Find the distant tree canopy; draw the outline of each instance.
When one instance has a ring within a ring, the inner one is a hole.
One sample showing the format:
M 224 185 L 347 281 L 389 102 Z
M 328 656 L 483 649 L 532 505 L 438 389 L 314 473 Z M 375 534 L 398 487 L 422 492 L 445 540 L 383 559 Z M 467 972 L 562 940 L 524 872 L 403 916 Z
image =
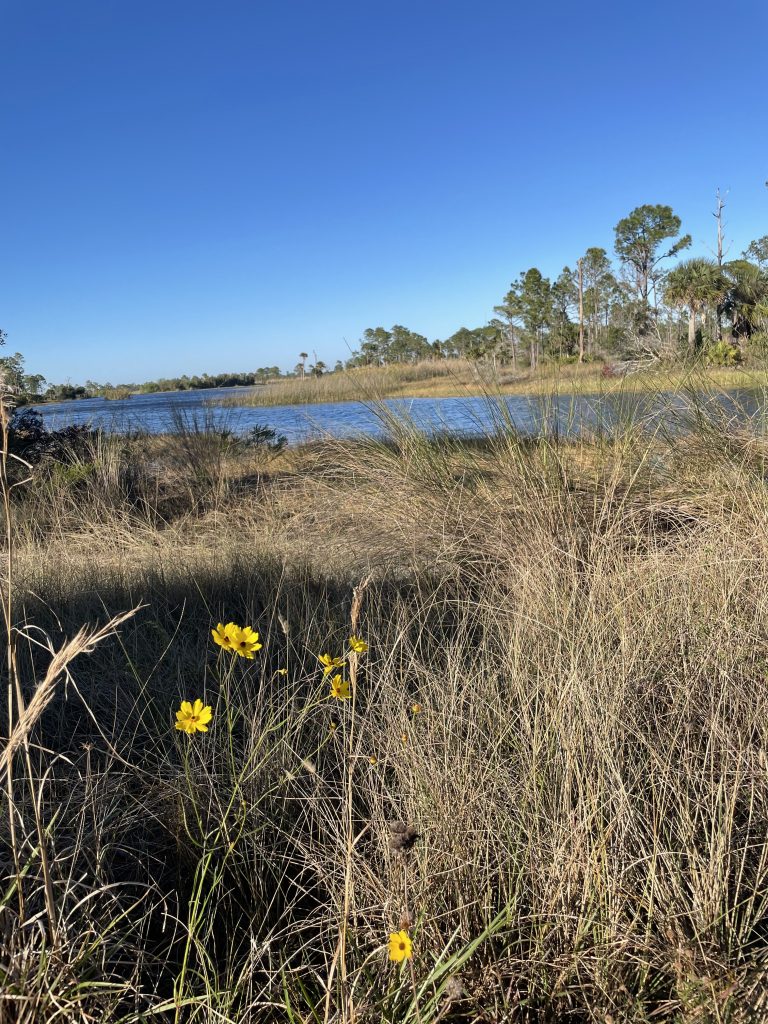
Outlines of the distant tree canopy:
M 519 275 L 518 279 L 513 282 L 501 305 L 495 307 L 495 311 L 523 341 L 527 343 L 529 350 L 529 363 L 532 368 L 537 365 L 548 332 L 552 330 L 554 322 L 554 304 L 550 282 L 535 266 Z
M 255 371 L 240 373 L 222 373 L 210 375 L 206 373 L 191 376 L 185 375 L 175 378 L 164 378 L 136 385 L 118 385 L 122 387 L 126 386 L 139 393 L 154 393 L 164 391 L 177 391 L 206 389 L 239 386 L 247 386 L 259 383 L 265 383 L 269 380 L 280 376 L 280 370 L 278 366 L 260 367 Z M 110 384 L 102 385 L 102 389 L 114 387 Z
M 25 359 L 21 353 L 17 352 L 12 355 L 0 357 L 0 370 L 4 383 L 12 389 L 21 402 L 41 396 L 45 389 L 46 380 L 41 374 L 27 374 L 25 368 Z M 0 344 L 4 345 L 7 337 L 4 332 L 0 331 Z
M 682 234 L 682 222 L 669 205 L 648 204 L 637 207 L 615 225 L 614 234 L 615 267 L 605 247 L 590 246 L 552 280 L 535 265 L 519 273 L 494 311 L 494 317 L 482 326 L 462 326 L 447 338 L 431 340 L 402 326 L 368 328 L 346 366 L 379 365 L 420 360 L 462 358 L 502 365 L 535 367 L 542 359 L 588 359 L 596 357 L 626 357 L 675 358 L 720 343 L 727 334 L 729 344 L 742 345 L 746 339 L 760 343 L 768 355 L 766 332 L 766 275 L 768 271 L 768 235 L 757 239 L 746 248 L 743 259 L 726 264 L 698 257 L 675 266 L 674 262 L 692 243 L 690 234 Z M 718 214 L 724 205 L 718 192 Z
M 48 384 L 40 374 L 27 374 L 20 352 L 0 358 L 0 368 L 22 401 L 68 399 L 98 396 L 113 398 L 139 393 L 261 385 L 284 376 L 310 379 L 359 367 L 377 367 L 430 360 L 463 359 L 503 366 L 535 368 L 542 359 L 642 358 L 661 359 L 690 358 L 702 352 L 708 360 L 733 362 L 753 355 L 768 356 L 768 234 L 751 241 L 738 260 L 725 261 L 720 213 L 725 204 L 717 191 L 717 260 L 698 256 L 674 263 L 691 244 L 691 235 L 681 234 L 682 222 L 669 205 L 639 205 L 614 227 L 615 266 L 604 247 L 589 246 L 552 280 L 534 265 L 518 273 L 486 324 L 460 327 L 445 339 L 432 339 L 402 325 L 368 327 L 347 362 L 337 361 L 331 369 L 316 353 L 300 352 L 294 368 L 283 375 L 276 364 L 241 373 L 222 373 L 162 378 L 140 384 L 86 381 L 84 385 Z M 0 330 L 0 346 L 7 336 Z
M 366 329 L 358 351 L 348 360 L 347 365 L 351 367 L 365 365 L 382 366 L 393 363 L 414 362 L 429 358 L 434 354 L 427 338 L 400 325 L 394 325 L 390 330 L 380 327 Z
M 715 260 L 704 258 L 692 258 L 679 264 L 667 275 L 664 293 L 664 298 L 669 306 L 687 308 L 689 315 L 688 342 L 689 351 L 693 351 L 696 345 L 696 325 L 697 315 L 709 309 L 716 309 L 728 293 L 729 283 L 728 278 Z
M 282 375 L 278 366 L 270 366 L 243 373 L 228 373 L 192 375 L 184 375 L 173 378 L 162 378 L 142 383 L 101 383 L 88 379 L 84 385 L 60 384 L 50 385 L 41 393 L 41 397 L 48 401 L 79 399 L 92 397 L 115 398 L 123 398 L 135 393 L 156 393 L 168 391 L 179 391 L 209 389 L 238 386 L 250 386 L 256 384 L 263 384 Z
M 731 264 L 711 274 L 708 260 L 692 260 L 670 275 L 670 263 L 692 244 L 689 234 L 681 234 L 682 222 L 669 205 L 639 205 L 614 226 L 614 249 L 618 267 L 614 267 L 605 249 L 592 245 L 552 280 L 534 265 L 519 273 L 486 325 L 476 327 L 464 326 L 445 339 L 430 340 L 403 326 L 367 328 L 345 367 L 377 366 L 428 359 L 462 358 L 494 362 L 494 366 L 536 367 L 542 358 L 590 358 L 609 355 L 669 357 L 678 351 L 694 350 L 696 338 L 714 343 L 721 340 L 724 328 L 734 337 L 744 336 L 759 322 L 762 266 L 768 259 L 768 236 L 753 242 L 743 256 L 756 271 L 753 281 L 747 271 Z M 683 345 L 681 313 L 687 313 L 687 343 Z
M 649 289 L 657 285 L 661 277 L 658 268 L 662 260 L 674 257 L 681 251 L 690 246 L 692 240 L 690 235 L 683 236 L 668 247 L 662 244 L 680 234 L 681 220 L 674 214 L 671 207 L 663 205 L 644 205 L 637 208 L 615 226 L 615 251 L 623 265 L 630 270 L 630 279 L 640 300 L 647 305 L 649 296 Z
M 768 269 L 768 235 L 765 235 L 760 238 L 752 241 L 743 254 L 743 258 L 756 264 L 763 270 Z

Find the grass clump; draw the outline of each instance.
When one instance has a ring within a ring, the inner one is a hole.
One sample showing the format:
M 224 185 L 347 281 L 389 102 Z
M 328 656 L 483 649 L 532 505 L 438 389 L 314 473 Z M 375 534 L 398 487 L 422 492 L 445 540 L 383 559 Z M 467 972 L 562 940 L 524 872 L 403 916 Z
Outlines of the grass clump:
M 5 759 L 14 770 L 0 837 L 4 852 L 1 1020 L 14 1020 L 323 1021 L 758 1021 L 766 1019 L 768 952 L 768 655 L 766 439 L 760 419 L 734 421 L 694 395 L 674 422 L 631 417 L 588 436 L 522 438 L 498 410 L 494 433 L 482 440 L 426 435 L 384 410 L 385 438 L 328 442 L 275 453 L 257 463 L 249 450 L 209 454 L 216 486 L 199 501 L 199 476 L 178 439 L 100 439 L 87 456 L 95 470 L 63 481 L 44 459 L 6 501 L 7 544 L 14 557 L 7 615 L 21 705 L 14 704 Z M 71 636 L 88 645 L 88 657 L 65 665 L 32 719 L 24 717 Z

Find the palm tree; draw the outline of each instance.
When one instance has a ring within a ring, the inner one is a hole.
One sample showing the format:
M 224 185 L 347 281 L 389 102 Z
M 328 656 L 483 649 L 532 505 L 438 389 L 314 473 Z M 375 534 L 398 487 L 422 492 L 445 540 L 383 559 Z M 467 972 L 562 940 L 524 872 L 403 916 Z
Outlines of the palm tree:
M 670 272 L 667 277 L 664 294 L 667 304 L 680 308 L 687 308 L 689 313 L 688 332 L 688 349 L 693 352 L 696 341 L 696 316 L 704 309 L 718 305 L 722 301 L 729 285 L 715 260 L 704 258 L 692 258 L 681 263 Z
M 305 363 L 309 353 L 303 352 L 299 354 L 301 362 L 300 364 L 301 370 L 301 377 L 303 381 L 305 374 Z
M 728 287 L 723 304 L 723 312 L 731 320 L 733 337 L 738 338 L 749 338 L 755 330 L 760 329 L 768 304 L 768 273 L 749 261 L 741 259 L 728 262 L 724 268 L 728 282 Z

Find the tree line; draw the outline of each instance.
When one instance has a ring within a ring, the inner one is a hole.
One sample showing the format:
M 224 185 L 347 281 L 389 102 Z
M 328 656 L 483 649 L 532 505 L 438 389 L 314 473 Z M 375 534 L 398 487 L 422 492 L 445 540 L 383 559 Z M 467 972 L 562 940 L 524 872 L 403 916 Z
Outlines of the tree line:
M 283 374 L 277 365 L 241 373 L 186 375 L 140 383 L 49 384 L 40 374 L 27 374 L 21 353 L 0 358 L 5 378 L 23 401 L 46 401 L 94 397 L 121 398 L 133 394 L 265 384 L 282 377 L 314 377 L 348 368 L 459 358 L 490 362 L 495 366 L 536 367 L 542 359 L 586 362 L 600 357 L 645 362 L 703 357 L 712 364 L 729 365 L 751 357 L 768 356 L 768 234 L 753 240 L 737 259 L 729 259 L 723 221 L 724 200 L 718 190 L 715 209 L 716 235 L 711 257 L 679 258 L 692 244 L 691 234 L 683 234 L 681 220 L 668 205 L 642 205 L 633 210 L 614 227 L 613 258 L 603 247 L 590 246 L 552 280 L 534 266 L 522 271 L 513 281 L 486 324 L 471 328 L 463 326 L 444 340 L 432 340 L 402 325 L 366 328 L 356 350 L 346 362 L 337 361 L 333 370 L 314 353 L 301 352 L 295 368 Z M 7 340 L 0 330 L 0 346 Z
M 12 387 L 22 403 L 72 400 L 98 397 L 109 399 L 127 398 L 134 394 L 147 394 L 163 392 L 208 389 L 264 384 L 282 375 L 279 366 L 263 367 L 250 372 L 191 375 L 156 380 L 140 383 L 99 383 L 90 379 L 81 385 L 48 383 L 41 374 L 27 374 L 23 355 L 17 352 L 11 355 L 0 358 L 0 367 L 4 371 L 5 382 Z M 0 330 L 0 346 L 6 342 L 6 334 Z
M 751 355 L 768 356 L 768 235 L 755 239 L 737 259 L 728 259 L 723 229 L 724 200 L 718 192 L 714 215 L 717 223 L 716 243 L 712 257 L 694 257 L 674 262 L 692 245 L 691 235 L 681 233 L 682 221 L 668 205 L 640 205 L 614 226 L 614 261 L 603 247 L 589 247 L 552 281 L 535 266 L 519 273 L 485 325 L 472 328 L 462 327 L 445 340 L 432 341 L 402 326 L 367 328 L 347 367 L 460 357 L 503 365 L 536 367 L 542 358 L 584 361 L 606 356 L 636 360 L 670 360 L 703 354 L 710 363 L 735 363 Z

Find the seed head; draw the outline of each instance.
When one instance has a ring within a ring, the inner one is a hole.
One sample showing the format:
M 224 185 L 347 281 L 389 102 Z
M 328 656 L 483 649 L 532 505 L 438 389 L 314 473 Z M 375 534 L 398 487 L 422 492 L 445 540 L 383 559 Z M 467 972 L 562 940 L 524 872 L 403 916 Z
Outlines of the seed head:
M 444 988 L 443 993 L 446 1003 L 450 1004 L 456 1001 L 461 1000 L 464 996 L 464 987 L 459 977 L 454 975 L 448 979 Z

